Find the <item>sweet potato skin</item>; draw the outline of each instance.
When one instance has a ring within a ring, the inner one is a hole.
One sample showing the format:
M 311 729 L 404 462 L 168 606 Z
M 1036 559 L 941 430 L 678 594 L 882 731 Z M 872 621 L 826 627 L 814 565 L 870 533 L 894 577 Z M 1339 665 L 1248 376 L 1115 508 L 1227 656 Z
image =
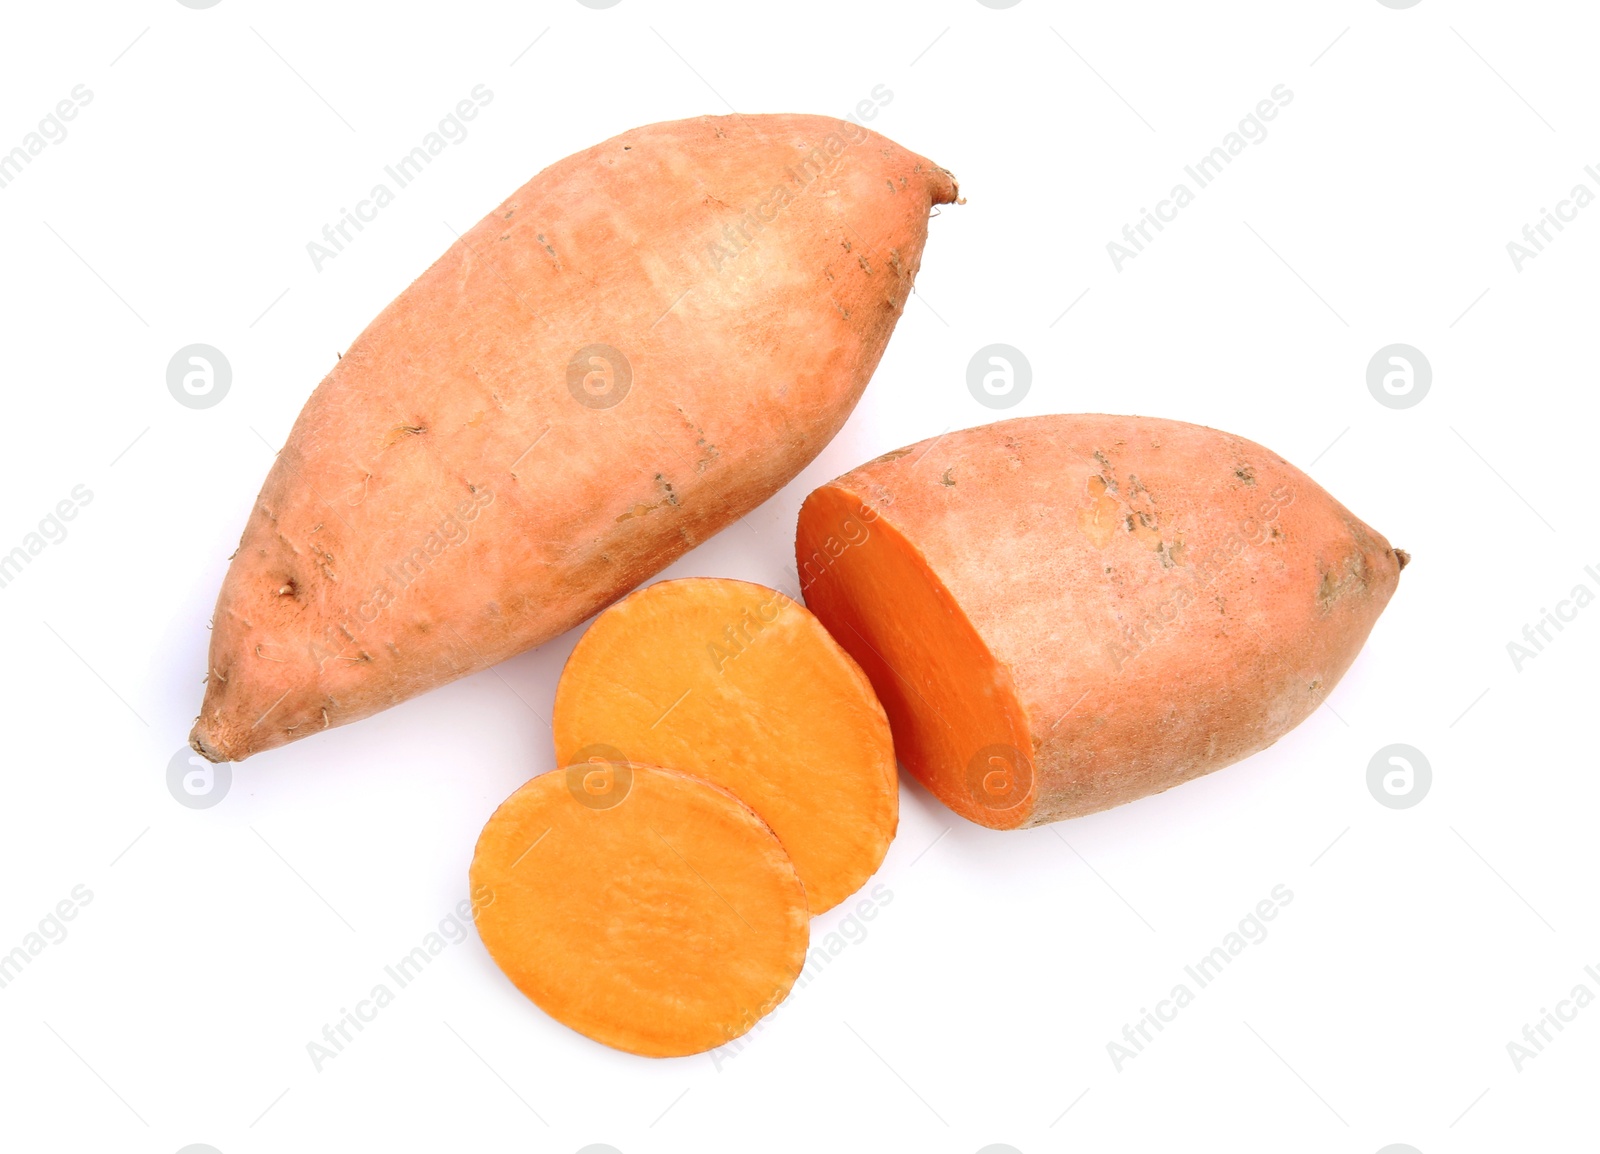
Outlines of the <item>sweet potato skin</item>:
M 375 319 L 310 398 L 264 483 L 217 601 L 204 702 L 190 744 L 211 760 L 234 760 L 372 713 L 540 643 L 572 627 L 771 495 L 812 459 L 848 416 L 883 352 L 920 262 L 930 206 L 956 199 L 950 174 L 871 131 L 823 117 L 778 115 L 700 118 L 639 128 L 552 165 L 477 224 Z
M 1406 557 L 1283 458 L 1243 438 L 1182 422 L 1125 416 L 1059 415 L 1012 420 L 950 434 L 879 458 L 819 489 L 803 506 L 796 548 L 805 600 L 872 677 L 889 714 L 902 764 L 959 813 L 997 829 L 1030 826 L 1105 809 L 1173 786 L 1262 750 L 1318 708 L 1351 663 L 1393 592 Z M 1025 796 L 993 809 L 971 795 L 969 766 L 918 763 L 919 704 L 915 669 L 891 670 L 874 650 L 874 624 L 863 606 L 873 551 L 892 542 L 930 570 L 957 628 L 973 629 L 994 660 L 990 690 L 999 704 L 988 738 L 973 736 L 971 757 L 990 744 L 1017 743 Z M 854 545 L 838 511 L 855 509 Z

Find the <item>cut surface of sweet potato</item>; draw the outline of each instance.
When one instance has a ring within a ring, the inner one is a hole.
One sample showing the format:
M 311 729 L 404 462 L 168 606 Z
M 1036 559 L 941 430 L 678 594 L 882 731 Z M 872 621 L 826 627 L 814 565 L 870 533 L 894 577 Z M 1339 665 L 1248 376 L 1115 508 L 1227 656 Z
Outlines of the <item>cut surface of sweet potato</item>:
M 557 688 L 553 726 L 558 761 L 565 765 L 595 756 L 666 765 L 720 784 L 745 802 L 773 829 L 796 865 L 813 914 L 828 910 L 857 890 L 881 864 L 896 828 L 898 812 L 896 765 L 889 722 L 866 674 L 808 610 L 781 592 L 754 583 L 720 578 L 690 578 L 660 582 L 633 594 L 601 614 L 572 651 Z
M 972 821 L 1001 828 L 1028 812 L 1036 796 L 1030 761 L 1017 754 L 1030 748 L 1028 717 L 1006 666 L 996 659 L 960 604 L 910 540 L 858 494 L 832 484 L 809 496 L 799 530 L 807 601 L 862 664 L 895 724 L 894 740 L 899 757 L 950 809 Z M 832 571 L 830 553 L 839 550 L 838 571 Z
M 485 895 L 474 915 L 480 935 L 493 959 L 517 987 L 551 1017 L 595 1040 L 624 1051 L 656 1058 L 700 1053 L 740 1036 L 784 999 L 804 964 L 810 916 L 801 882 L 777 838 L 745 804 L 711 783 L 671 770 L 645 765 L 596 762 L 549 772 L 530 780 L 495 811 L 480 836 L 471 869 L 472 893 Z

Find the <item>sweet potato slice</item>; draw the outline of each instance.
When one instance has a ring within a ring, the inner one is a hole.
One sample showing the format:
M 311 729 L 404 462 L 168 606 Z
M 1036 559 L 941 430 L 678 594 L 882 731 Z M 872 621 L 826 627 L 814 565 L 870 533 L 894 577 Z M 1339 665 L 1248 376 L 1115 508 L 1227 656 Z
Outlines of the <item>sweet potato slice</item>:
M 796 864 L 813 914 L 828 910 L 857 890 L 881 863 L 896 829 L 898 813 L 896 766 L 889 723 L 866 675 L 808 610 L 780 592 L 749 582 L 714 578 L 666 580 L 634 593 L 600 615 L 576 646 L 559 680 L 552 723 L 558 761 L 566 765 L 596 755 L 665 765 L 706 778 L 734 792 L 770 825 Z
M 1030 826 L 1103 809 L 1178 785 L 1263 749 L 1316 710 L 1351 664 L 1393 592 L 1407 558 L 1300 471 L 1259 444 L 1216 430 L 1167 420 L 1101 415 L 1055 415 L 1012 420 L 954 433 L 885 455 L 815 490 L 801 507 L 796 544 L 801 587 L 808 605 L 866 670 L 886 706 L 901 763 L 955 812 L 993 829 Z
M 495 811 L 479 838 L 470 874 L 472 893 L 484 895 L 475 916 L 480 936 L 494 960 L 517 987 L 550 1016 L 594 1040 L 631 1053 L 662 1058 L 699 1053 L 738 1037 L 784 999 L 803 966 L 810 914 L 800 880 L 778 839 L 748 807 L 716 785 L 675 771 L 646 765 L 591 764 L 546 773 L 525 784 Z

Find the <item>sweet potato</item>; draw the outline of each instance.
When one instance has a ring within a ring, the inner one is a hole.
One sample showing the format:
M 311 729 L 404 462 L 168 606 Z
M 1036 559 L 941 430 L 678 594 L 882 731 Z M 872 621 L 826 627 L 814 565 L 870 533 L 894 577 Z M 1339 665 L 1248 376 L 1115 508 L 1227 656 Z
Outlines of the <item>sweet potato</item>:
M 658 582 L 621 600 L 600 615 L 572 651 L 558 683 L 552 722 L 558 764 L 569 765 L 595 758 L 662 764 L 713 781 L 744 801 L 773 829 L 794 862 L 813 914 L 825 912 L 856 891 L 881 864 L 897 826 L 898 808 L 897 771 L 889 725 L 867 676 L 810 612 L 781 592 L 747 582 L 710 577 Z
M 592 1039 L 644 1056 L 681 1056 L 705 1051 L 743 1034 L 785 997 L 805 963 L 809 918 L 803 887 L 779 841 L 750 809 L 724 790 L 691 776 L 652 766 L 622 765 L 549 771 L 524 785 L 496 810 L 480 836 L 469 874 L 478 931 L 491 956 L 516 986 L 550 1016 Z
M 1393 592 L 1407 558 L 1298 470 L 1262 446 L 1213 429 L 1153 418 L 1092 415 L 1023 418 L 958 432 L 887 454 L 814 491 L 802 505 L 795 548 L 806 603 L 868 672 L 888 713 L 900 762 L 956 813 L 992 828 L 1018 828 L 1090 813 L 1172 787 L 1262 750 L 1316 709 L 1348 668 Z
M 547 640 L 578 623 L 771 495 L 808 463 L 844 422 L 877 364 L 918 269 L 931 206 L 956 199 L 951 174 L 870 131 L 824 117 L 778 115 L 706 117 L 639 128 L 553 165 L 524 186 L 461 238 L 364 331 L 310 398 L 266 479 L 218 598 L 204 701 L 190 743 L 210 760 L 234 760 L 370 714 Z

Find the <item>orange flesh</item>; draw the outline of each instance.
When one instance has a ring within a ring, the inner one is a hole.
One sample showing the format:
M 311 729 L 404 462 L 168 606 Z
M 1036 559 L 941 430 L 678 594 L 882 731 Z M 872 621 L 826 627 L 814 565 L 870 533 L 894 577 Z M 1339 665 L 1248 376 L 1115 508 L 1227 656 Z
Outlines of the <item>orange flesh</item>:
M 803 887 L 779 841 L 746 805 L 711 784 L 668 769 L 615 765 L 609 791 L 595 788 L 594 771 L 555 770 L 532 779 L 498 808 L 480 835 L 471 870 L 472 893 L 488 892 L 475 917 L 483 944 L 512 982 L 552 1018 L 597 1041 L 637 1055 L 660 1057 L 700 1053 L 742 1035 L 785 997 L 804 964 L 809 918 Z
M 1031 737 L 1008 670 L 997 662 L 954 599 L 911 542 L 859 496 L 833 485 L 815 491 L 802 506 L 797 534 L 797 563 L 806 604 L 867 672 L 890 719 L 897 754 L 907 770 L 956 813 L 990 828 L 1009 829 L 1021 824 L 1031 812 L 1035 795 Z
M 599 616 L 578 644 L 563 671 L 556 694 L 553 727 L 558 763 L 573 764 L 605 746 L 604 756 L 670 766 L 724 786 L 752 808 L 775 831 L 803 881 L 812 914 L 824 912 L 855 892 L 879 866 L 897 829 L 898 785 L 890 726 L 868 678 L 814 616 L 784 594 L 756 584 L 726 579 L 693 578 L 660 582 L 633 594 Z

